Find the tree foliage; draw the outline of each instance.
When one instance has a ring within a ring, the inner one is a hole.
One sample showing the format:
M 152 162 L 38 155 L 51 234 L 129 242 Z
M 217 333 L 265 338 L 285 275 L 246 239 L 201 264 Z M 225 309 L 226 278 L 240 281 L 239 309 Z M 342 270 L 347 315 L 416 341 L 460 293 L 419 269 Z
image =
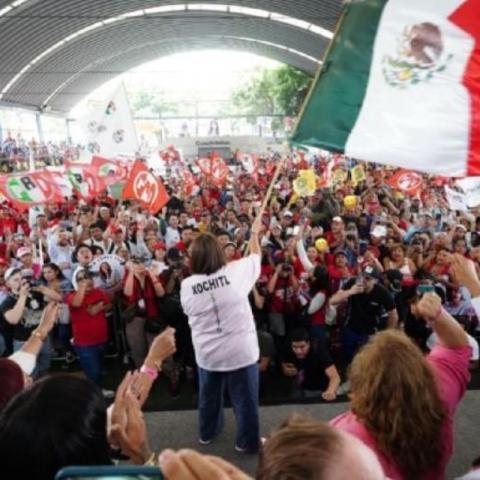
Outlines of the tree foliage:
M 160 93 L 152 93 L 143 89 L 135 92 L 130 100 L 131 107 L 135 114 L 140 115 L 142 114 L 147 115 L 152 115 L 161 116 L 167 113 L 172 114 L 178 111 L 177 105 L 164 99 L 163 95 Z
M 311 85 L 312 77 L 301 71 L 288 65 L 284 65 L 276 69 L 270 70 L 259 70 L 257 74 L 238 90 L 233 93 L 232 97 L 233 103 L 240 113 L 253 116 L 262 115 L 277 115 L 296 116 L 299 111 Z

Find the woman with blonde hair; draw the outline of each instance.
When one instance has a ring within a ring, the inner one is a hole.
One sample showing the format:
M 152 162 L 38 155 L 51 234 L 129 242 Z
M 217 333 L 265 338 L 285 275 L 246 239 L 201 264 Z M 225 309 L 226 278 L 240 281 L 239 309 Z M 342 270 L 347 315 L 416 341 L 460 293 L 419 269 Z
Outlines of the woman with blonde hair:
M 445 470 L 453 450 L 453 419 L 456 408 L 464 394 L 470 377 L 468 370 L 471 349 L 466 335 L 461 326 L 442 308 L 440 299 L 435 293 L 427 293 L 412 307 L 413 313 L 425 320 L 439 337 L 441 345 L 435 347 L 426 358 L 416 346 L 405 334 L 399 331 L 387 330 L 372 337 L 370 341 L 356 356 L 350 368 L 349 377 L 351 384 L 351 411 L 344 413 L 332 420 L 331 425 L 354 435 L 375 451 L 388 478 L 411 480 L 442 479 L 445 475 Z

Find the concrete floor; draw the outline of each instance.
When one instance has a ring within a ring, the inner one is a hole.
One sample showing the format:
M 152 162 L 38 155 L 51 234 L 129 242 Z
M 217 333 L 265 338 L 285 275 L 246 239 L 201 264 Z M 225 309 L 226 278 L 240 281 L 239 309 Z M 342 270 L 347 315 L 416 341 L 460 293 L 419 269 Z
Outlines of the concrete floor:
M 185 411 L 151 412 L 145 414 L 147 422 L 151 446 L 157 453 L 165 448 L 193 448 L 205 453 L 217 455 L 233 463 L 248 473 L 254 475 L 257 463 L 257 456 L 238 454 L 234 449 L 235 429 L 233 413 L 231 409 L 227 409 L 225 419 L 225 427 L 223 432 L 211 445 L 203 446 L 198 445 L 197 420 L 197 412 L 192 410 Z M 457 413 L 455 421 L 455 451 L 447 472 L 447 479 L 454 479 L 467 471 L 473 459 L 480 455 L 480 391 L 468 391 Z M 292 405 L 269 407 L 262 407 L 260 412 L 262 435 L 266 435 L 274 429 L 291 413 L 295 412 L 304 413 L 323 420 L 328 420 L 347 409 L 348 405 L 343 403 L 334 404 Z

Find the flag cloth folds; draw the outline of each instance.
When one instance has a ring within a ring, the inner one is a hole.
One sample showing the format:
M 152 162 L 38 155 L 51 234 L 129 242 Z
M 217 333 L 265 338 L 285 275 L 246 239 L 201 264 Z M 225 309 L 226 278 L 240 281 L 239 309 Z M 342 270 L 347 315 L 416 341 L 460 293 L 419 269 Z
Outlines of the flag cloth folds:
M 307 100 L 291 142 L 344 153 L 353 158 L 446 176 L 480 175 L 480 0 L 359 0 L 347 4 L 331 46 Z
M 166 205 L 169 200 L 169 196 L 161 180 L 157 178 L 151 173 L 143 162 L 137 160 L 134 164 L 129 177 L 122 194 L 123 199 L 130 199 L 137 200 L 143 207 L 148 209 L 153 214 L 157 213 L 162 207 Z
M 26 211 L 31 207 L 37 205 L 44 205 L 51 202 L 58 203 L 63 201 L 64 197 L 61 189 L 55 181 L 55 174 L 51 172 L 29 172 L 31 173 L 8 175 L 0 175 L 0 193 L 13 204 L 15 208 L 21 211 Z
M 91 153 L 99 153 L 105 157 L 113 157 L 124 154 L 129 155 L 135 154 L 138 150 L 139 146 L 125 88 L 121 83 L 113 94 L 108 97 L 106 101 L 101 103 L 92 111 L 90 111 L 82 118 L 79 121 L 85 133 L 88 148 Z

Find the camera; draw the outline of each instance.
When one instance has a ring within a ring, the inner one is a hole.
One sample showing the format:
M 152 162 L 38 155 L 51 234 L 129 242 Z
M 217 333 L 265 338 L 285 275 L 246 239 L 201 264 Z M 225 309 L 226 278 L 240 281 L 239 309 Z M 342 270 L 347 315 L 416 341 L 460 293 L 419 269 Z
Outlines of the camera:
M 282 271 L 285 272 L 289 272 L 294 268 L 287 262 L 286 262 L 282 264 Z
M 27 282 L 31 289 L 32 288 L 40 286 L 41 282 L 35 279 L 34 278 L 32 273 L 24 273 L 26 274 L 22 274 L 22 280 L 25 282 Z

